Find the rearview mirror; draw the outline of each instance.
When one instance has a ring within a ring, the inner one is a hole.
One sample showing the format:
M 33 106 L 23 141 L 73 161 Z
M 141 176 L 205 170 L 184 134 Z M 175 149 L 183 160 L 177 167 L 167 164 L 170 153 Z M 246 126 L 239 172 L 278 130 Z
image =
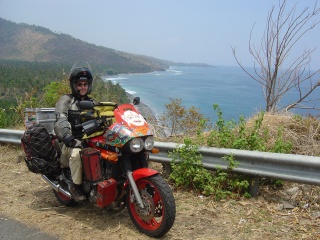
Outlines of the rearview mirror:
M 135 97 L 133 100 L 133 105 L 137 105 L 140 104 L 140 97 Z

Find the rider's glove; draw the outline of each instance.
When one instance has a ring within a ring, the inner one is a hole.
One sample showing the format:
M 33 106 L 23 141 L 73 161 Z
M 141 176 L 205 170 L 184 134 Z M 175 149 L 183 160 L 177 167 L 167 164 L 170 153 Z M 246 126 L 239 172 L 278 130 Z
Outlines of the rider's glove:
M 66 146 L 69 147 L 78 148 L 82 148 L 82 144 L 80 140 L 76 139 L 75 139 L 73 135 L 70 134 L 68 135 L 65 137 L 64 137 L 63 141 Z
M 79 140 L 78 139 L 74 139 L 71 143 L 71 145 L 70 143 L 71 147 L 76 148 L 82 148 L 82 142 Z

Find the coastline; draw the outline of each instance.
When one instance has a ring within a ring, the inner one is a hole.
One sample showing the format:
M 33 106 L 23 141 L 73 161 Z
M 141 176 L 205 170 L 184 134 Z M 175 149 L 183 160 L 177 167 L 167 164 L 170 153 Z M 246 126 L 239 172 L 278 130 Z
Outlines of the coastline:
M 153 109 L 149 105 L 145 104 L 142 102 L 140 102 L 140 104 L 135 106 L 135 107 L 146 120 L 149 124 L 149 125 L 152 129 L 154 137 L 158 139 L 162 139 L 162 140 L 167 138 L 167 134 L 166 134 L 165 130 L 161 129 L 161 128 L 158 123 L 159 121 L 159 119 L 157 115 Z M 126 91 L 127 96 L 129 99 L 132 104 L 133 99 L 136 97 Z
M 152 108 L 152 107 L 140 101 L 140 104 L 135 106 L 144 118 L 146 118 L 148 117 L 157 121 L 158 119 L 158 117 L 156 113 Z M 102 76 L 106 78 L 106 81 L 112 81 L 112 79 L 108 79 L 116 76 L 119 77 L 124 76 L 124 77 L 128 75 L 132 75 L 147 74 L 145 73 L 129 73 L 131 74 L 126 73 L 122 73 L 120 74 L 109 76 Z M 128 98 L 130 101 L 130 103 L 132 103 L 134 98 L 137 97 L 132 94 L 131 94 L 124 89 Z M 167 71 L 167 69 L 163 70 L 163 71 Z
M 145 104 L 142 102 L 140 102 L 140 104 L 135 106 L 137 109 L 141 114 L 144 118 L 151 118 L 155 120 L 158 120 L 158 118 L 155 112 L 149 105 Z M 126 94 L 132 104 L 132 102 L 135 96 L 127 92 L 126 93 Z

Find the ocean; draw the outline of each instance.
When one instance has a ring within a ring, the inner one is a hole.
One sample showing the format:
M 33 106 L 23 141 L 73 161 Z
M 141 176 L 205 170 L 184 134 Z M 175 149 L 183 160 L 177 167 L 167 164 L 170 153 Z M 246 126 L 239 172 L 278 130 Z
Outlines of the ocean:
M 112 77 L 105 77 L 105 80 L 110 80 L 114 83 L 118 83 L 129 93 L 135 96 L 139 96 L 142 102 L 150 107 L 158 116 L 165 112 L 166 108 L 165 105 L 171 102 L 170 99 L 181 99 L 182 103 L 181 105 L 187 108 L 193 106 L 199 109 L 199 112 L 212 121 L 210 122 L 216 122 L 217 116 L 213 108 L 213 104 L 218 104 L 223 114 L 224 119 L 228 121 L 232 119 L 238 121 L 241 115 L 247 118 L 266 108 L 261 85 L 248 76 L 240 67 L 232 66 L 198 67 L 172 66 L 167 71 L 163 71 L 141 74 L 136 74 L 120 75 Z M 253 68 L 248 70 L 253 72 Z

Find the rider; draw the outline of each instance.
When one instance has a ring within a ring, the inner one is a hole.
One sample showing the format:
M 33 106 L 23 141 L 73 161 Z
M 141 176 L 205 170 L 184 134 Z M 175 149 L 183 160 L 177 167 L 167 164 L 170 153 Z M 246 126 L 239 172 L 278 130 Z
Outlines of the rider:
M 76 67 L 71 70 L 69 78 L 70 86 L 72 93 L 64 95 L 60 98 L 56 104 L 56 115 L 57 119 L 54 128 L 55 133 L 63 143 L 61 151 L 62 153 L 61 160 L 61 167 L 66 168 L 70 167 L 71 172 L 72 182 L 69 189 L 75 201 L 82 201 L 86 199 L 82 189 L 82 164 L 80 156 L 80 152 L 82 145 L 81 141 L 82 135 L 82 129 L 76 126 L 80 123 L 80 115 L 79 102 L 83 100 L 93 100 L 87 95 L 91 93 L 93 79 L 90 67 Z

